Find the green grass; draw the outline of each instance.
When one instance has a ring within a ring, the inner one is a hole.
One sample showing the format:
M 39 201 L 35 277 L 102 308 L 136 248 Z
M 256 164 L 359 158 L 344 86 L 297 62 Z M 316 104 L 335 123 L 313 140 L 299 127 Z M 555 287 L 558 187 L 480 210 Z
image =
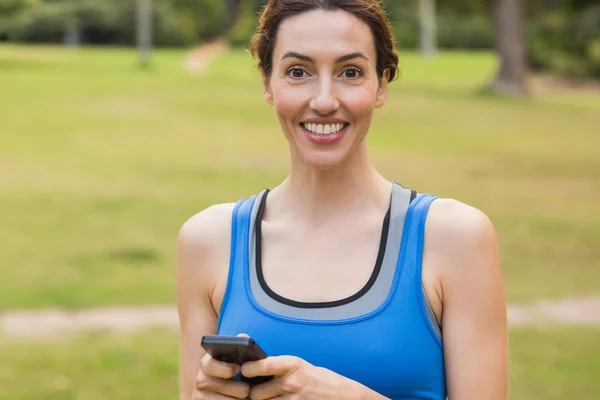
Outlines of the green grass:
M 153 67 L 148 72 L 137 69 L 135 52 L 124 49 L 84 49 L 73 51 L 60 48 L 0 46 L 0 244 L 0 308 L 70 307 L 173 302 L 174 247 L 177 230 L 188 217 L 213 203 L 234 201 L 273 186 L 286 176 L 288 165 L 286 144 L 271 108 L 262 101 L 259 78 L 245 52 L 234 52 L 211 63 L 205 76 L 191 76 L 183 70 L 183 51 L 157 51 Z M 392 84 L 389 102 L 376 116 L 369 140 L 373 161 L 387 177 L 424 192 L 456 198 L 480 208 L 492 218 L 500 235 L 509 301 L 527 301 L 538 298 L 600 293 L 600 96 L 596 93 L 552 92 L 520 102 L 477 95 L 477 90 L 495 72 L 495 58 L 489 53 L 444 53 L 434 62 L 423 61 L 416 54 L 402 54 L 402 79 Z
M 73 340 L 59 340 L 52 342 L 39 342 L 4 340 L 0 339 L 0 348 L 2 355 L 0 366 L 0 400 L 21 400 L 46 399 L 50 400 L 163 399 L 178 399 L 179 378 L 178 355 L 178 336 L 172 332 L 154 331 L 134 336 L 121 336 L 105 334 L 99 332 L 82 335 Z
M 511 377 L 510 382 L 511 400 L 541 399 L 548 400 L 588 400 L 597 399 L 600 392 L 600 382 L 597 378 L 600 373 L 600 350 L 598 339 L 600 335 L 600 328 L 561 328 L 557 329 L 539 328 L 526 330 L 518 329 L 511 330 Z
M 71 341 L 36 342 L 0 339 L 0 351 L 2 358 L 0 365 L 0 400 L 12 400 L 47 399 L 51 400 L 140 399 L 173 399 L 177 397 L 178 385 L 178 334 L 166 331 L 154 331 L 132 336 L 121 336 L 96 333 L 82 335 Z M 600 382 L 597 378 L 600 371 L 600 349 L 597 345 L 600 333 L 598 329 L 569 328 L 547 329 L 516 329 L 511 331 L 511 357 L 510 400 L 594 400 L 600 392 Z

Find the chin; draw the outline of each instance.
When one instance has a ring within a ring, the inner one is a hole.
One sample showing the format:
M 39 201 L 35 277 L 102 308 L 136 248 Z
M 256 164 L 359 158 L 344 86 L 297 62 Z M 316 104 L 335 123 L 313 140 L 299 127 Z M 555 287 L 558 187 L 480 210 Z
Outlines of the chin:
M 312 150 L 314 151 L 309 151 L 302 154 L 302 158 L 306 164 L 318 170 L 331 170 L 344 165 L 347 159 L 348 155 L 346 152 L 334 151 L 316 151 Z

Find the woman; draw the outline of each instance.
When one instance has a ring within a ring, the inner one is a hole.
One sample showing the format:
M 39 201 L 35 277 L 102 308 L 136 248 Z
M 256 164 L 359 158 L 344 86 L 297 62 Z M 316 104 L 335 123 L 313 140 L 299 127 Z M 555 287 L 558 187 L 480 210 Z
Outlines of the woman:
M 505 303 L 497 242 L 492 224 L 483 213 L 458 201 L 417 194 L 380 176 L 369 160 L 365 141 L 374 109 L 385 104 L 388 84 L 397 74 L 397 57 L 389 23 L 377 0 L 271 0 L 264 10 L 251 48 L 263 76 L 265 101 L 273 106 L 289 145 L 291 168 L 288 178 L 277 187 L 239 203 L 214 205 L 188 220 L 181 229 L 178 242 L 178 299 L 182 338 L 182 399 L 354 399 L 505 399 L 507 395 L 507 335 Z M 271 357 L 239 367 L 215 361 L 200 348 L 202 335 L 217 334 L 226 335 L 249 334 Z M 272 381 L 250 388 L 246 383 L 231 379 L 239 373 L 247 377 L 275 375 Z

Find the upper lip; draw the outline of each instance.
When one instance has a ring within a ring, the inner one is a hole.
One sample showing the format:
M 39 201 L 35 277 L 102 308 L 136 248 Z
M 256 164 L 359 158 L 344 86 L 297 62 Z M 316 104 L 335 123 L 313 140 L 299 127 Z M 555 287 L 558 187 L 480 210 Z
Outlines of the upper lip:
M 340 123 L 347 124 L 347 121 L 344 120 L 339 118 L 323 118 L 315 117 L 311 118 L 308 118 L 301 122 L 305 124 L 310 123 L 326 125 L 327 124 L 335 124 Z

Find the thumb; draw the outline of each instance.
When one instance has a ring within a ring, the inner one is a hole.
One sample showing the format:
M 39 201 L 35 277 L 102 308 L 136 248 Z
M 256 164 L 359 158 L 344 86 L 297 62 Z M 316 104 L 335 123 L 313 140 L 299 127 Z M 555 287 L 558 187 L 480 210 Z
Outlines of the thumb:
M 249 337 L 248 335 L 244 333 L 241 333 L 236 336 L 238 337 L 244 337 L 249 338 Z

